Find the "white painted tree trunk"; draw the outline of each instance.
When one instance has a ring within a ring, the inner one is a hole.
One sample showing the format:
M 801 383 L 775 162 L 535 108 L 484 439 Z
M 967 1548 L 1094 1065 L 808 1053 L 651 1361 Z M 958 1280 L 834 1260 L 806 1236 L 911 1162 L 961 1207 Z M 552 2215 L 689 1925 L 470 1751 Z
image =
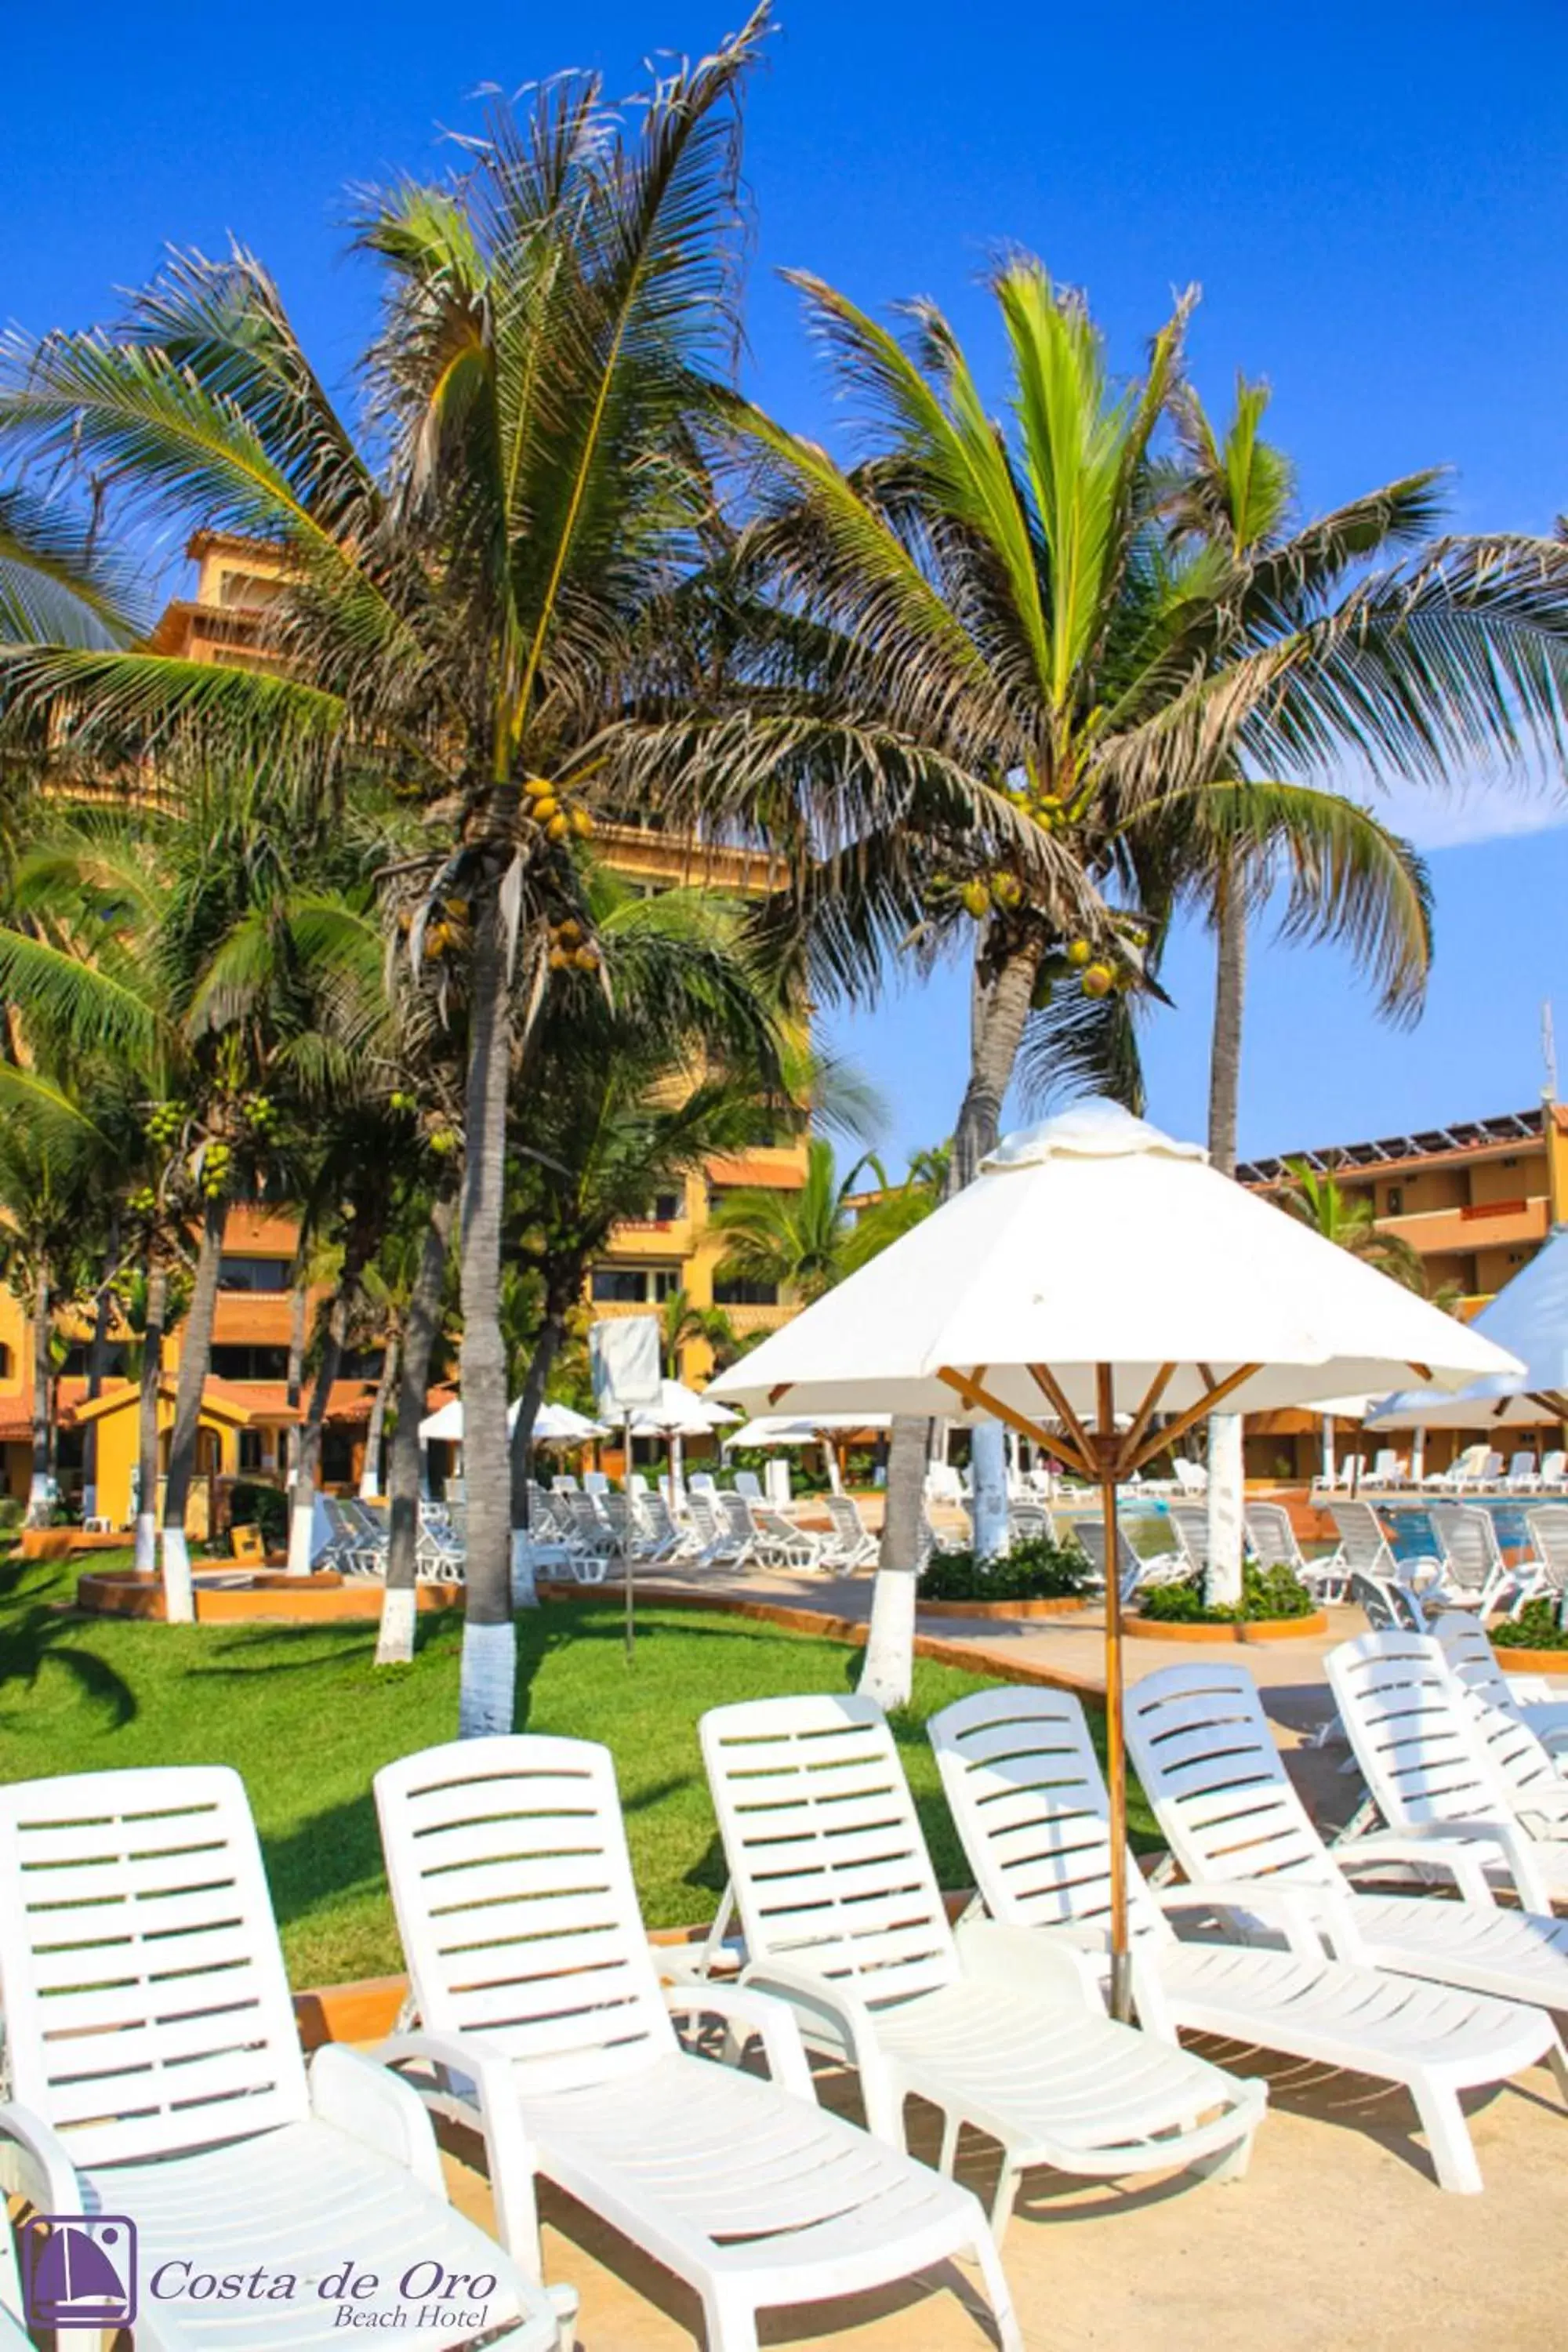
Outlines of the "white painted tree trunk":
M 1418 1427 L 1413 1432 L 1409 1472 L 1412 1482 L 1418 1486 L 1423 1483 L 1425 1475 L 1425 1444 L 1426 1432 L 1424 1427 Z
M 975 1556 L 981 1561 L 1006 1557 L 1011 1548 L 1005 1428 L 1000 1422 L 986 1419 L 974 1425 L 971 1436 L 972 1503 Z
M 169 1623 L 189 1623 L 195 1622 L 194 1593 L 188 1542 L 183 1527 L 165 1527 L 163 1532 L 163 1579 L 166 1620 Z
M 1336 1478 L 1335 1446 L 1335 1426 L 1332 1415 L 1323 1415 L 1321 1422 L 1321 1465 L 1322 1478 L 1326 1486 L 1332 1487 Z
M 1244 1481 L 1243 1416 L 1217 1412 L 1208 1418 L 1208 1477 L 1207 1498 L 1208 1567 L 1205 1593 L 1211 1604 L 1237 1606 L 1242 1596 Z
M 301 1496 L 297 1490 L 290 1512 L 288 1564 L 287 1572 L 292 1576 L 307 1576 L 310 1573 L 314 1519 L 314 1492 L 313 1487 Z
M 908 1705 L 912 1694 L 913 1643 L 916 1620 L 917 1576 L 913 1569 L 892 1569 L 880 1562 L 873 1583 L 871 1615 L 864 1665 L 857 1690 L 889 1710 Z
M 155 1572 L 157 1562 L 157 1526 L 155 1511 L 138 1512 L 134 1525 L 134 1570 L 136 1574 L 151 1576 Z
M 822 1443 L 825 1467 L 831 1494 L 839 1495 L 843 1491 L 836 1446 L 830 1438 L 825 1438 Z
M 416 1616 L 416 1593 L 413 1587 L 389 1587 L 383 1595 L 375 1662 L 378 1666 L 411 1663 L 414 1654 Z
M 510 1617 L 503 1622 L 488 1622 L 468 1618 L 465 1623 L 460 1664 L 459 1737 L 464 1738 L 504 1735 L 512 1732 L 516 1681 L 516 1629 Z

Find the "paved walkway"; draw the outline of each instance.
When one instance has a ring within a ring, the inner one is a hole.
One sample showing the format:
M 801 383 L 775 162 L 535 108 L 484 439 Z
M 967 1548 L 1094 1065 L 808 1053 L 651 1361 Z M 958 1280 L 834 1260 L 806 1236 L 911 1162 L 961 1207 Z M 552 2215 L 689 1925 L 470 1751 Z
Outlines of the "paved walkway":
M 1330 1608 L 1328 1633 L 1275 1642 L 1179 1643 L 1140 1636 L 1124 1620 L 1124 1675 L 1129 1684 L 1174 1664 L 1243 1663 L 1261 1687 L 1265 1707 L 1292 1774 L 1315 1816 L 1329 1833 L 1347 1822 L 1360 1796 L 1360 1780 L 1341 1771 L 1344 1748 L 1303 1747 L 1302 1740 L 1329 1719 L 1333 1711 L 1322 1663 L 1329 1650 L 1367 1630 L 1359 1608 Z M 1104 1692 L 1104 1617 L 1097 1607 L 1063 1619 L 992 1620 L 920 1613 L 916 1629 L 972 1659 L 976 1672 L 1023 1663 L 1087 1692 Z M 734 1577 L 662 1570 L 647 1580 L 649 1599 L 658 1588 L 775 1605 L 853 1624 L 865 1623 L 869 1616 L 874 1574 L 830 1575 L 763 1569 Z

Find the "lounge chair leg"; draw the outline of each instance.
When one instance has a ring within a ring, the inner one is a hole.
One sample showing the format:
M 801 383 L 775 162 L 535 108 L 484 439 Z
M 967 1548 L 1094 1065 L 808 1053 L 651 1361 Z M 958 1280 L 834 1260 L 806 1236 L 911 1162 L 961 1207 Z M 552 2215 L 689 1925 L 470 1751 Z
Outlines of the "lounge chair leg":
M 1220 2185 L 1232 2185 L 1245 2179 L 1249 2166 L 1256 2129 L 1255 2125 L 1241 2131 L 1234 2143 L 1216 2153 L 1195 2160 L 1187 2168 L 1194 2177 L 1206 2179 Z
M 1555 2038 L 1547 2054 L 1552 2074 L 1564 2105 L 1568 2107 L 1568 2055 L 1560 2036 Z
M 1023 2334 L 1013 2305 L 1010 2292 L 994 2233 L 987 2233 L 974 2242 L 973 2253 L 993 2313 L 1001 2352 L 1026 2352 Z
M 942 2136 L 939 2163 L 940 2171 L 950 2179 L 953 2175 L 959 2139 L 962 2127 L 962 2119 L 955 2110 L 944 2110 Z
M 1459 2194 L 1479 2194 L 1484 2186 L 1465 2118 L 1456 2093 L 1418 2077 L 1409 2086 L 1426 2136 L 1438 2184 L 1447 2192 Z
M 908 2153 L 904 2124 L 904 2094 L 881 2064 L 861 2063 L 861 2088 L 868 2128 L 873 2136 L 901 2153 Z
M 703 2295 L 707 2352 L 758 2352 L 755 2307 L 748 2301 L 718 2287 Z
M 1001 2169 L 992 2201 L 990 2220 L 993 2242 L 1000 2250 L 1012 2212 L 1016 2194 L 1017 2171 L 1010 2154 L 1005 2150 Z

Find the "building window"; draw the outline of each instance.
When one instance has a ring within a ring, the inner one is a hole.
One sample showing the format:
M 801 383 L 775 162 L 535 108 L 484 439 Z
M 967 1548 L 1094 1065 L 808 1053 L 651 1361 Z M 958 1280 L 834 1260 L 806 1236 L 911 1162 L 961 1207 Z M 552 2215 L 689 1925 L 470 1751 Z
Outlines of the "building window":
M 651 1216 L 655 1222 L 665 1223 L 676 1222 L 683 1214 L 683 1203 L 680 1194 L 671 1192 L 664 1192 L 656 1195 L 651 1211 Z
M 0 1380 L 11 1380 L 14 1376 L 14 1358 L 11 1347 L 0 1341 Z
M 282 1381 L 287 1380 L 289 1350 L 284 1347 L 234 1345 L 216 1345 L 211 1350 L 211 1369 L 215 1377 L 237 1381 Z
M 238 1433 L 238 1467 L 242 1472 L 259 1473 L 266 1467 L 262 1433 L 253 1429 L 241 1429 Z
M 716 1305 L 726 1306 L 753 1305 L 774 1306 L 778 1304 L 778 1286 L 776 1283 L 734 1278 L 717 1277 L 713 1284 L 712 1298 Z
M 84 1342 L 69 1342 L 59 1370 L 65 1377 L 90 1378 L 90 1344 Z M 127 1348 L 123 1343 L 110 1343 L 105 1351 L 102 1369 L 106 1377 L 120 1378 L 126 1376 Z M 11 1369 L 9 1350 L 0 1349 L 0 1377 L 8 1376 Z
M 592 1270 L 591 1295 L 595 1303 L 642 1304 L 665 1302 L 681 1286 L 679 1270 L 600 1264 Z
M 291 1261 L 286 1258 L 224 1255 L 220 1261 L 219 1287 L 224 1291 L 279 1294 L 289 1290 Z
M 1403 1213 L 1403 1194 L 1402 1188 L 1398 1186 L 1389 1186 L 1387 1193 L 1386 1215 L 1398 1216 Z

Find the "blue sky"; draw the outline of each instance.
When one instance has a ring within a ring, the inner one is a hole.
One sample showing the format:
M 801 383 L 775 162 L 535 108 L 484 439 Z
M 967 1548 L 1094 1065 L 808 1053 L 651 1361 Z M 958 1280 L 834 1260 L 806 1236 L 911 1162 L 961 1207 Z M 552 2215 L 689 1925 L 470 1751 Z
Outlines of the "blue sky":
M 1298 459 L 1305 504 L 1317 509 L 1422 464 L 1453 467 L 1452 517 L 1460 527 L 1548 529 L 1568 497 L 1568 143 L 1563 139 L 1562 6 L 1326 0 L 1310 14 L 1215 4 L 1197 15 L 1133 0 L 1100 11 L 989 0 L 921 8 L 910 0 L 782 0 L 782 29 L 749 107 L 748 173 L 758 225 L 750 307 L 752 389 L 789 423 L 828 436 L 835 416 L 777 268 L 809 267 L 871 306 L 932 293 L 984 357 L 991 325 L 974 278 L 996 242 L 1024 243 L 1090 295 L 1119 363 L 1131 368 L 1177 285 L 1205 288 L 1190 348 L 1199 388 L 1222 405 L 1237 365 L 1273 383 L 1272 430 Z M 739 16 L 720 0 L 589 0 L 589 5 L 272 5 L 169 22 L 166 37 L 132 34 L 123 9 L 85 0 L 64 18 L 14 13 L 5 31 L 6 137 L 0 150 L 0 314 L 31 330 L 90 321 L 155 267 L 164 240 L 215 248 L 231 229 L 267 258 L 328 379 L 347 374 L 366 325 L 364 273 L 342 256 L 349 184 L 441 163 L 440 131 L 475 125 L 479 84 L 514 86 L 571 63 L 603 66 L 612 89 L 634 88 L 649 48 L 705 48 Z M 1522 1108 L 1541 1087 L 1540 1004 L 1561 988 L 1568 799 L 1484 779 L 1458 799 L 1400 796 L 1396 819 L 1432 853 L 1439 953 L 1427 1013 L 1413 1031 L 1382 1028 L 1340 957 L 1257 945 L 1244 1084 L 1242 1149 L 1263 1152 Z M 954 972 L 833 1028 L 889 1095 L 890 1149 L 946 1132 L 963 1078 L 965 985 Z M 1177 940 L 1166 975 L 1180 1008 L 1150 1029 L 1151 1108 L 1164 1125 L 1201 1133 L 1206 1088 L 1207 950 L 1197 935 Z

